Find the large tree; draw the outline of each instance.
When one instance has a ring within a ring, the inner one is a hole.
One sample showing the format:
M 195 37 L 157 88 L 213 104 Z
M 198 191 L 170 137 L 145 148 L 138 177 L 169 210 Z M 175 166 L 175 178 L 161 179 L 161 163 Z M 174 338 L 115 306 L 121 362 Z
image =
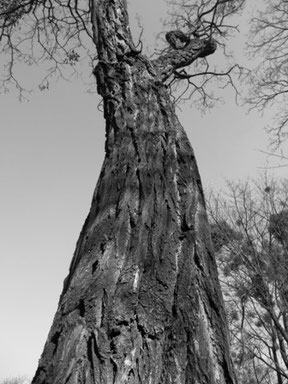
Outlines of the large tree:
M 37 384 L 108 383 L 122 384 L 127 383 L 235 383 L 229 353 L 227 327 L 211 242 L 201 182 L 193 150 L 176 115 L 167 82 L 172 76 L 190 78 L 182 69 L 202 60 L 207 69 L 207 57 L 216 51 L 217 42 L 227 30 L 226 17 L 238 10 L 243 1 L 195 1 L 196 28 L 166 37 L 172 46 L 154 60 L 149 60 L 133 42 L 130 32 L 126 0 L 56 1 L 6 1 L 0 2 L 3 51 L 7 58 L 7 77 L 3 81 L 3 85 L 12 80 L 20 87 L 13 71 L 16 56 L 21 54 L 24 59 L 32 58 L 24 50 L 26 42 L 38 44 L 38 58 L 47 57 L 53 64 L 54 72 L 67 63 L 73 64 L 79 57 L 76 47 L 91 55 L 91 40 L 97 51 L 97 64 L 94 70 L 97 82 L 97 90 L 102 97 L 106 122 L 106 155 L 89 214 L 83 227 L 63 290 L 58 307 L 33 383 Z M 183 10 L 187 11 L 187 3 L 183 2 Z M 171 36 L 177 40 L 171 43 Z

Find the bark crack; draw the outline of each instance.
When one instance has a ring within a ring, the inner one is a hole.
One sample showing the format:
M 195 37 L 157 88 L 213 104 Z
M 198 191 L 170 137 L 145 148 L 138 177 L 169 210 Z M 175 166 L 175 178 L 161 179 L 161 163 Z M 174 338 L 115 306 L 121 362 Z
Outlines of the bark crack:
M 92 333 L 88 339 L 87 342 L 87 354 L 88 360 L 90 364 L 90 370 L 93 382 L 96 382 L 95 373 L 94 353 L 95 351 L 96 353 L 96 347 L 95 342 L 96 342 L 94 333 Z

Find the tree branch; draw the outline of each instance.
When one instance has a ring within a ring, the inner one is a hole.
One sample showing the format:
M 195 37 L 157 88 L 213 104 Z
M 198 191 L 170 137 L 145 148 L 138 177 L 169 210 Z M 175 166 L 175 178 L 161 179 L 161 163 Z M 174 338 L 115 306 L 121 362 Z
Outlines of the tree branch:
M 185 67 L 190 65 L 199 58 L 203 58 L 214 53 L 217 47 L 216 41 L 213 39 L 192 39 L 188 45 L 184 48 L 180 50 L 170 50 L 169 52 L 162 55 L 158 58 L 152 61 L 152 63 L 156 69 L 158 73 L 159 78 L 164 81 L 174 73 L 177 69 Z

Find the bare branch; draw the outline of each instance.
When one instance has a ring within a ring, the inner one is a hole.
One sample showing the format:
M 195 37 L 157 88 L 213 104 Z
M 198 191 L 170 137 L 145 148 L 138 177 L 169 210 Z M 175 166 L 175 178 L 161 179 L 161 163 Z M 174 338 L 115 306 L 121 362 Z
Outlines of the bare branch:
M 227 61 L 224 69 L 216 65 L 208 64 L 206 57 L 202 59 L 198 57 L 198 60 L 188 61 L 182 65 L 177 67 L 171 68 L 166 73 L 169 78 L 168 84 L 172 86 L 172 93 L 175 94 L 175 90 L 181 88 L 180 92 L 176 91 L 175 102 L 181 102 L 189 100 L 205 108 L 213 106 L 215 102 L 222 100 L 218 97 L 214 97 L 211 86 L 212 82 L 219 81 L 217 86 L 224 88 L 231 85 L 235 92 L 235 98 L 237 99 L 238 94 L 236 82 L 233 76 L 241 74 L 246 70 L 235 63 L 230 64 L 232 56 L 228 53 L 226 47 L 227 41 L 227 37 L 239 29 L 234 21 L 228 21 L 241 11 L 245 1 L 211 0 L 196 0 L 192 2 L 187 0 L 174 0 L 169 2 L 170 8 L 169 17 L 163 25 L 173 31 L 166 33 L 166 38 L 171 46 L 162 54 L 163 62 L 170 55 L 180 54 L 174 51 L 181 49 L 185 51 L 189 45 L 186 40 L 191 38 L 191 42 L 194 42 L 213 41 L 215 46 L 222 51 L 224 57 Z M 167 39 L 170 33 L 174 33 L 183 36 L 181 41 L 173 43 Z M 180 85 L 183 81 L 187 82 L 183 85 Z M 180 71 L 177 69 L 186 67 Z
M 92 31 L 90 19 L 90 5 L 84 0 L 71 0 L 64 2 L 57 0 L 53 1 L 27 0 L 22 1 L 18 0 L 8 1 L 0 0 L 0 49 L 1 60 L 4 64 L 4 71 L 1 72 L 0 87 L 7 90 L 14 84 L 21 94 L 25 93 L 25 87 L 18 81 L 16 62 L 22 62 L 28 65 L 40 63 L 49 63 L 49 67 L 45 81 L 50 77 L 55 75 L 65 78 L 64 72 L 67 72 L 67 77 L 71 77 L 75 71 L 76 64 L 81 60 L 92 60 L 96 56 L 95 49 L 92 44 Z
M 267 3 L 266 9 L 257 12 L 256 16 L 252 18 L 250 34 L 250 40 L 247 46 L 249 52 L 252 57 L 257 60 L 258 64 L 256 68 L 247 79 L 250 87 L 251 94 L 246 100 L 249 106 L 263 112 L 268 108 L 274 107 L 276 111 L 273 121 L 266 129 L 273 137 L 272 144 L 276 147 L 280 145 L 288 136 L 288 114 L 286 106 L 288 101 L 287 61 L 288 53 L 288 1 L 275 0 Z

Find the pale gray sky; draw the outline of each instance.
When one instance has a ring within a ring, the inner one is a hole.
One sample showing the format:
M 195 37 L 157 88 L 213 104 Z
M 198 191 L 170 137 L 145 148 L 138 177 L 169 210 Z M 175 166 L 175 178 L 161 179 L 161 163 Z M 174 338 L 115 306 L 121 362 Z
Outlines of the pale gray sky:
M 93 192 L 104 157 L 104 123 L 102 115 L 97 109 L 99 97 L 85 94 L 80 82 L 74 81 L 69 83 L 58 82 L 47 92 L 36 91 L 31 95 L 29 103 L 18 103 L 15 93 L 0 95 L 1 122 L 0 160 L 0 231 L 1 235 L 0 250 L 0 301 L 2 309 L 0 319 L 0 380 L 8 376 L 26 375 L 33 376 L 57 307 L 58 300 L 80 230 L 88 213 Z M 235 105 L 229 92 L 224 105 L 220 105 L 203 117 L 198 111 L 187 106 L 178 115 L 189 136 L 195 151 L 204 186 L 224 186 L 224 178 L 237 179 L 258 175 L 259 167 L 267 166 L 265 158 L 257 149 L 266 149 L 267 139 L 263 129 L 266 121 L 255 114 L 247 115 L 245 111 Z M 152 0 L 146 1 L 134 0 L 133 5 L 133 16 L 136 10 L 141 14 L 151 36 L 157 31 L 164 3 L 159 0 L 159 9 Z M 276 169 L 276 175 L 286 176 L 287 169 Z M 31 76 L 31 82 L 35 81 L 32 71 L 25 76 Z

